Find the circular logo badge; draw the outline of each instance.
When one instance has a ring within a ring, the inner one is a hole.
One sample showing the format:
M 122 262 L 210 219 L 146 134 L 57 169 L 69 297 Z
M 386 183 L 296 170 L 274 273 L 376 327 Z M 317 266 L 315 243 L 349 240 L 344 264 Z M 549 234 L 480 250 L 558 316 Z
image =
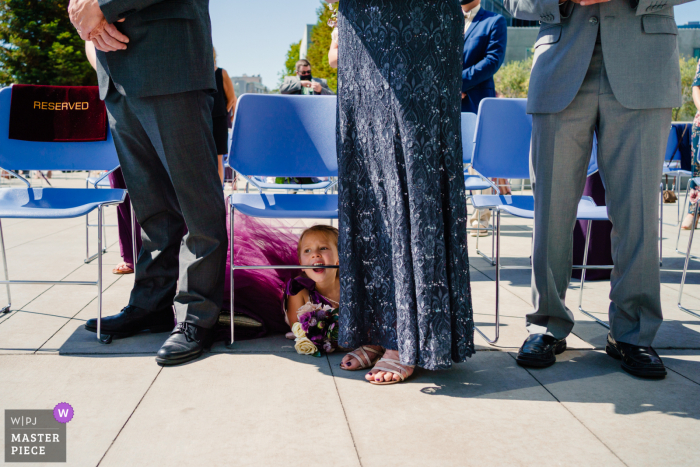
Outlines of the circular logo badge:
M 72 420 L 74 414 L 74 410 L 70 404 L 62 402 L 55 406 L 53 413 L 55 420 L 61 423 L 67 423 Z

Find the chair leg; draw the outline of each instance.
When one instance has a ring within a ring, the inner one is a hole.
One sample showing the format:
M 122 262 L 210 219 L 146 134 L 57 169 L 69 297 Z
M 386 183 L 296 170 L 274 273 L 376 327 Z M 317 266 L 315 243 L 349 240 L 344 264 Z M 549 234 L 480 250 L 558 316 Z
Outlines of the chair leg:
M 500 210 L 496 208 L 496 224 L 495 229 L 497 237 L 495 241 L 496 248 L 495 253 L 496 291 L 495 298 L 496 305 L 495 306 L 495 336 L 493 340 L 489 339 L 476 325 L 474 328 L 490 345 L 494 345 L 499 340 L 500 322 Z
M 686 278 L 687 272 L 690 256 L 690 252 L 694 235 L 695 229 L 693 228 L 690 232 L 683 272 L 679 290 L 678 301 L 678 308 L 683 311 L 695 317 L 700 318 L 700 315 L 687 309 L 681 305 L 683 290 Z M 693 222 L 693 227 L 698 218 L 698 213 L 700 206 L 700 202 L 695 204 L 695 208 Z
M 135 228 L 136 224 L 135 213 L 133 207 L 133 203 L 130 203 L 131 224 L 132 244 L 132 258 L 134 263 L 133 265 L 135 274 L 137 259 L 138 261 L 137 254 L 136 237 Z
M 104 212 L 102 204 L 98 208 L 98 222 L 97 226 L 98 234 L 98 251 L 97 255 L 98 265 L 97 263 L 98 271 L 97 285 L 98 293 L 98 308 L 97 331 L 97 338 L 101 343 L 106 344 L 111 343 L 112 339 L 111 335 L 102 336 L 101 331 L 101 323 L 103 303 L 102 288 L 103 280 L 102 276 L 103 260 L 102 256 L 103 254 L 103 240 L 102 236 L 103 232 L 103 221 L 104 223 L 103 214 Z
M 680 214 L 681 210 L 680 208 L 680 204 L 678 201 L 680 198 L 680 190 L 681 178 L 681 174 L 677 174 L 676 176 L 675 185 L 675 189 L 677 196 L 676 195 L 677 201 L 677 221 L 680 225 L 681 221 Z
M 1 221 L 0 222 L 0 246 L 2 250 L 3 266 L 4 266 L 5 280 L 9 281 L 8 269 L 7 264 L 5 247 L 4 240 L 4 236 L 2 228 Z M 11 304 L 10 285 L 8 282 L 6 285 L 8 304 L 0 310 L 0 313 L 4 314 L 9 313 L 11 309 Z
M 234 243 L 235 239 L 234 230 L 234 209 L 231 201 L 229 201 L 230 231 L 230 239 L 229 243 L 230 255 L 230 327 L 231 339 L 230 343 L 227 347 L 231 348 L 234 344 Z
M 662 266 L 663 258 L 663 253 L 662 249 L 663 241 L 663 189 L 660 192 L 660 203 L 659 226 L 659 258 L 660 266 Z
M 606 322 L 601 320 L 595 316 L 588 312 L 583 309 L 582 306 L 583 289 L 584 289 L 587 260 L 590 238 L 591 229 L 593 221 L 588 220 L 588 223 L 585 244 L 583 264 L 580 287 L 578 308 L 580 312 L 593 319 L 600 324 L 609 329 L 609 324 Z

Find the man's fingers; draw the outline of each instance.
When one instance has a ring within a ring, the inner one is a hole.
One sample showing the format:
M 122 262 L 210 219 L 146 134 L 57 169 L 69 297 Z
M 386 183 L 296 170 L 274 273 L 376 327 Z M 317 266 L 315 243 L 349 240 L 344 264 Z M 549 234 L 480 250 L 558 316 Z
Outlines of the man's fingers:
M 101 36 L 95 36 L 92 40 L 98 50 L 100 50 L 104 52 L 109 52 L 118 50 L 114 48 L 105 43 Z
M 106 28 L 100 36 L 99 36 L 106 44 L 110 46 L 116 50 L 122 50 L 127 47 L 121 42 L 117 40 L 108 33 Z
M 581 0 L 580 3 L 580 5 L 585 6 L 587 6 L 600 3 L 608 2 L 611 0 Z
M 109 35 L 118 41 L 122 43 L 127 43 L 129 42 L 129 38 L 118 30 L 113 24 L 106 24 L 104 29 Z

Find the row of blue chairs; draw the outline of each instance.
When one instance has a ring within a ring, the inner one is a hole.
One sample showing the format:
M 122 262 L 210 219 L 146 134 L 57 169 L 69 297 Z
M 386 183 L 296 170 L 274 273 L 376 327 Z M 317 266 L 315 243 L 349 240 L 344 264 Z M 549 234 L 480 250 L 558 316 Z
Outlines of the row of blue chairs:
M 338 195 L 330 192 L 338 175 L 336 147 L 336 98 L 322 95 L 310 100 L 302 96 L 277 96 L 245 94 L 239 100 L 231 138 L 228 165 L 259 192 L 234 193 L 228 199 L 231 227 L 234 233 L 234 210 L 253 217 L 268 218 L 338 219 Z M 119 166 L 111 135 L 103 142 L 81 143 L 39 143 L 8 139 L 11 87 L 0 90 L 0 166 L 25 182 L 27 187 L 0 190 L 0 218 L 44 219 L 77 217 L 98 210 L 98 281 L 53 281 L 9 280 L 1 223 L 0 238 L 5 275 L 8 297 L 8 304 L 2 311 L 10 311 L 10 284 L 61 284 L 98 286 L 98 339 L 102 309 L 103 208 L 123 202 L 127 191 L 116 189 L 78 189 L 32 188 L 27 180 L 18 175 L 17 170 L 102 170 L 110 172 Z M 485 99 L 477 115 L 467 114 L 462 115 L 463 161 L 472 165 L 479 175 L 465 174 L 465 189 L 470 192 L 496 187 L 489 178 L 529 179 L 529 152 L 532 121 L 525 111 L 525 99 Z M 532 219 L 534 203 L 531 196 L 474 195 L 471 200 L 475 208 L 495 210 L 495 244 L 490 258 L 480 254 L 496 266 L 496 288 L 495 339 L 489 339 L 480 329 L 476 329 L 488 342 L 495 343 L 499 337 L 499 292 L 500 270 L 505 269 L 500 263 L 500 230 L 502 213 Z M 324 177 L 330 181 L 312 185 L 268 185 L 255 177 L 276 176 L 281 174 L 298 177 Z M 583 220 L 607 220 L 606 208 L 597 206 L 589 197 L 580 201 L 577 218 Z M 602 324 L 608 325 L 580 308 L 586 268 L 612 266 L 586 266 L 590 229 L 589 223 L 584 264 L 575 267 L 583 269 L 579 309 Z M 283 194 L 264 192 L 269 188 L 295 190 L 325 190 L 322 194 Z M 231 263 L 231 304 L 234 299 L 234 270 L 258 269 L 264 266 L 238 265 Z M 509 122 L 509 138 L 503 138 L 503 121 Z M 266 268 L 301 269 L 292 265 L 273 265 Z M 589 173 L 596 170 L 594 145 Z M 93 188 L 100 187 L 102 179 L 92 180 Z M 231 238 L 230 251 L 232 258 L 236 238 Z M 231 345 L 233 341 L 234 320 L 231 320 Z

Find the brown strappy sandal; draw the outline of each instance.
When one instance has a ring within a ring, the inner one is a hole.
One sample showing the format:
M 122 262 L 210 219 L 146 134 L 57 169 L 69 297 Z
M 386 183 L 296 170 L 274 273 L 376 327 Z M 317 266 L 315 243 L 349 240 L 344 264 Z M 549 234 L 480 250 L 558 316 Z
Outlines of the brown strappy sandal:
M 369 383 L 376 385 L 388 385 L 403 382 L 410 376 L 405 368 L 414 368 L 414 365 L 407 365 L 403 364 L 398 360 L 386 358 L 380 358 L 373 369 L 396 374 L 400 377 L 400 381 L 393 380 L 389 381 L 381 381 L 370 380 Z M 381 366 L 382 362 L 393 367 L 394 368 L 389 368 L 386 366 Z
M 362 370 L 368 368 L 374 364 L 377 360 L 381 358 L 384 353 L 384 350 L 376 350 L 368 346 L 362 346 L 346 354 L 353 357 L 360 363 L 359 367 L 352 369 L 343 367 L 341 362 L 341 369 L 348 371 L 357 371 Z M 370 352 L 375 355 L 371 358 L 367 352 Z M 357 353 L 357 352 L 361 352 L 361 355 Z

